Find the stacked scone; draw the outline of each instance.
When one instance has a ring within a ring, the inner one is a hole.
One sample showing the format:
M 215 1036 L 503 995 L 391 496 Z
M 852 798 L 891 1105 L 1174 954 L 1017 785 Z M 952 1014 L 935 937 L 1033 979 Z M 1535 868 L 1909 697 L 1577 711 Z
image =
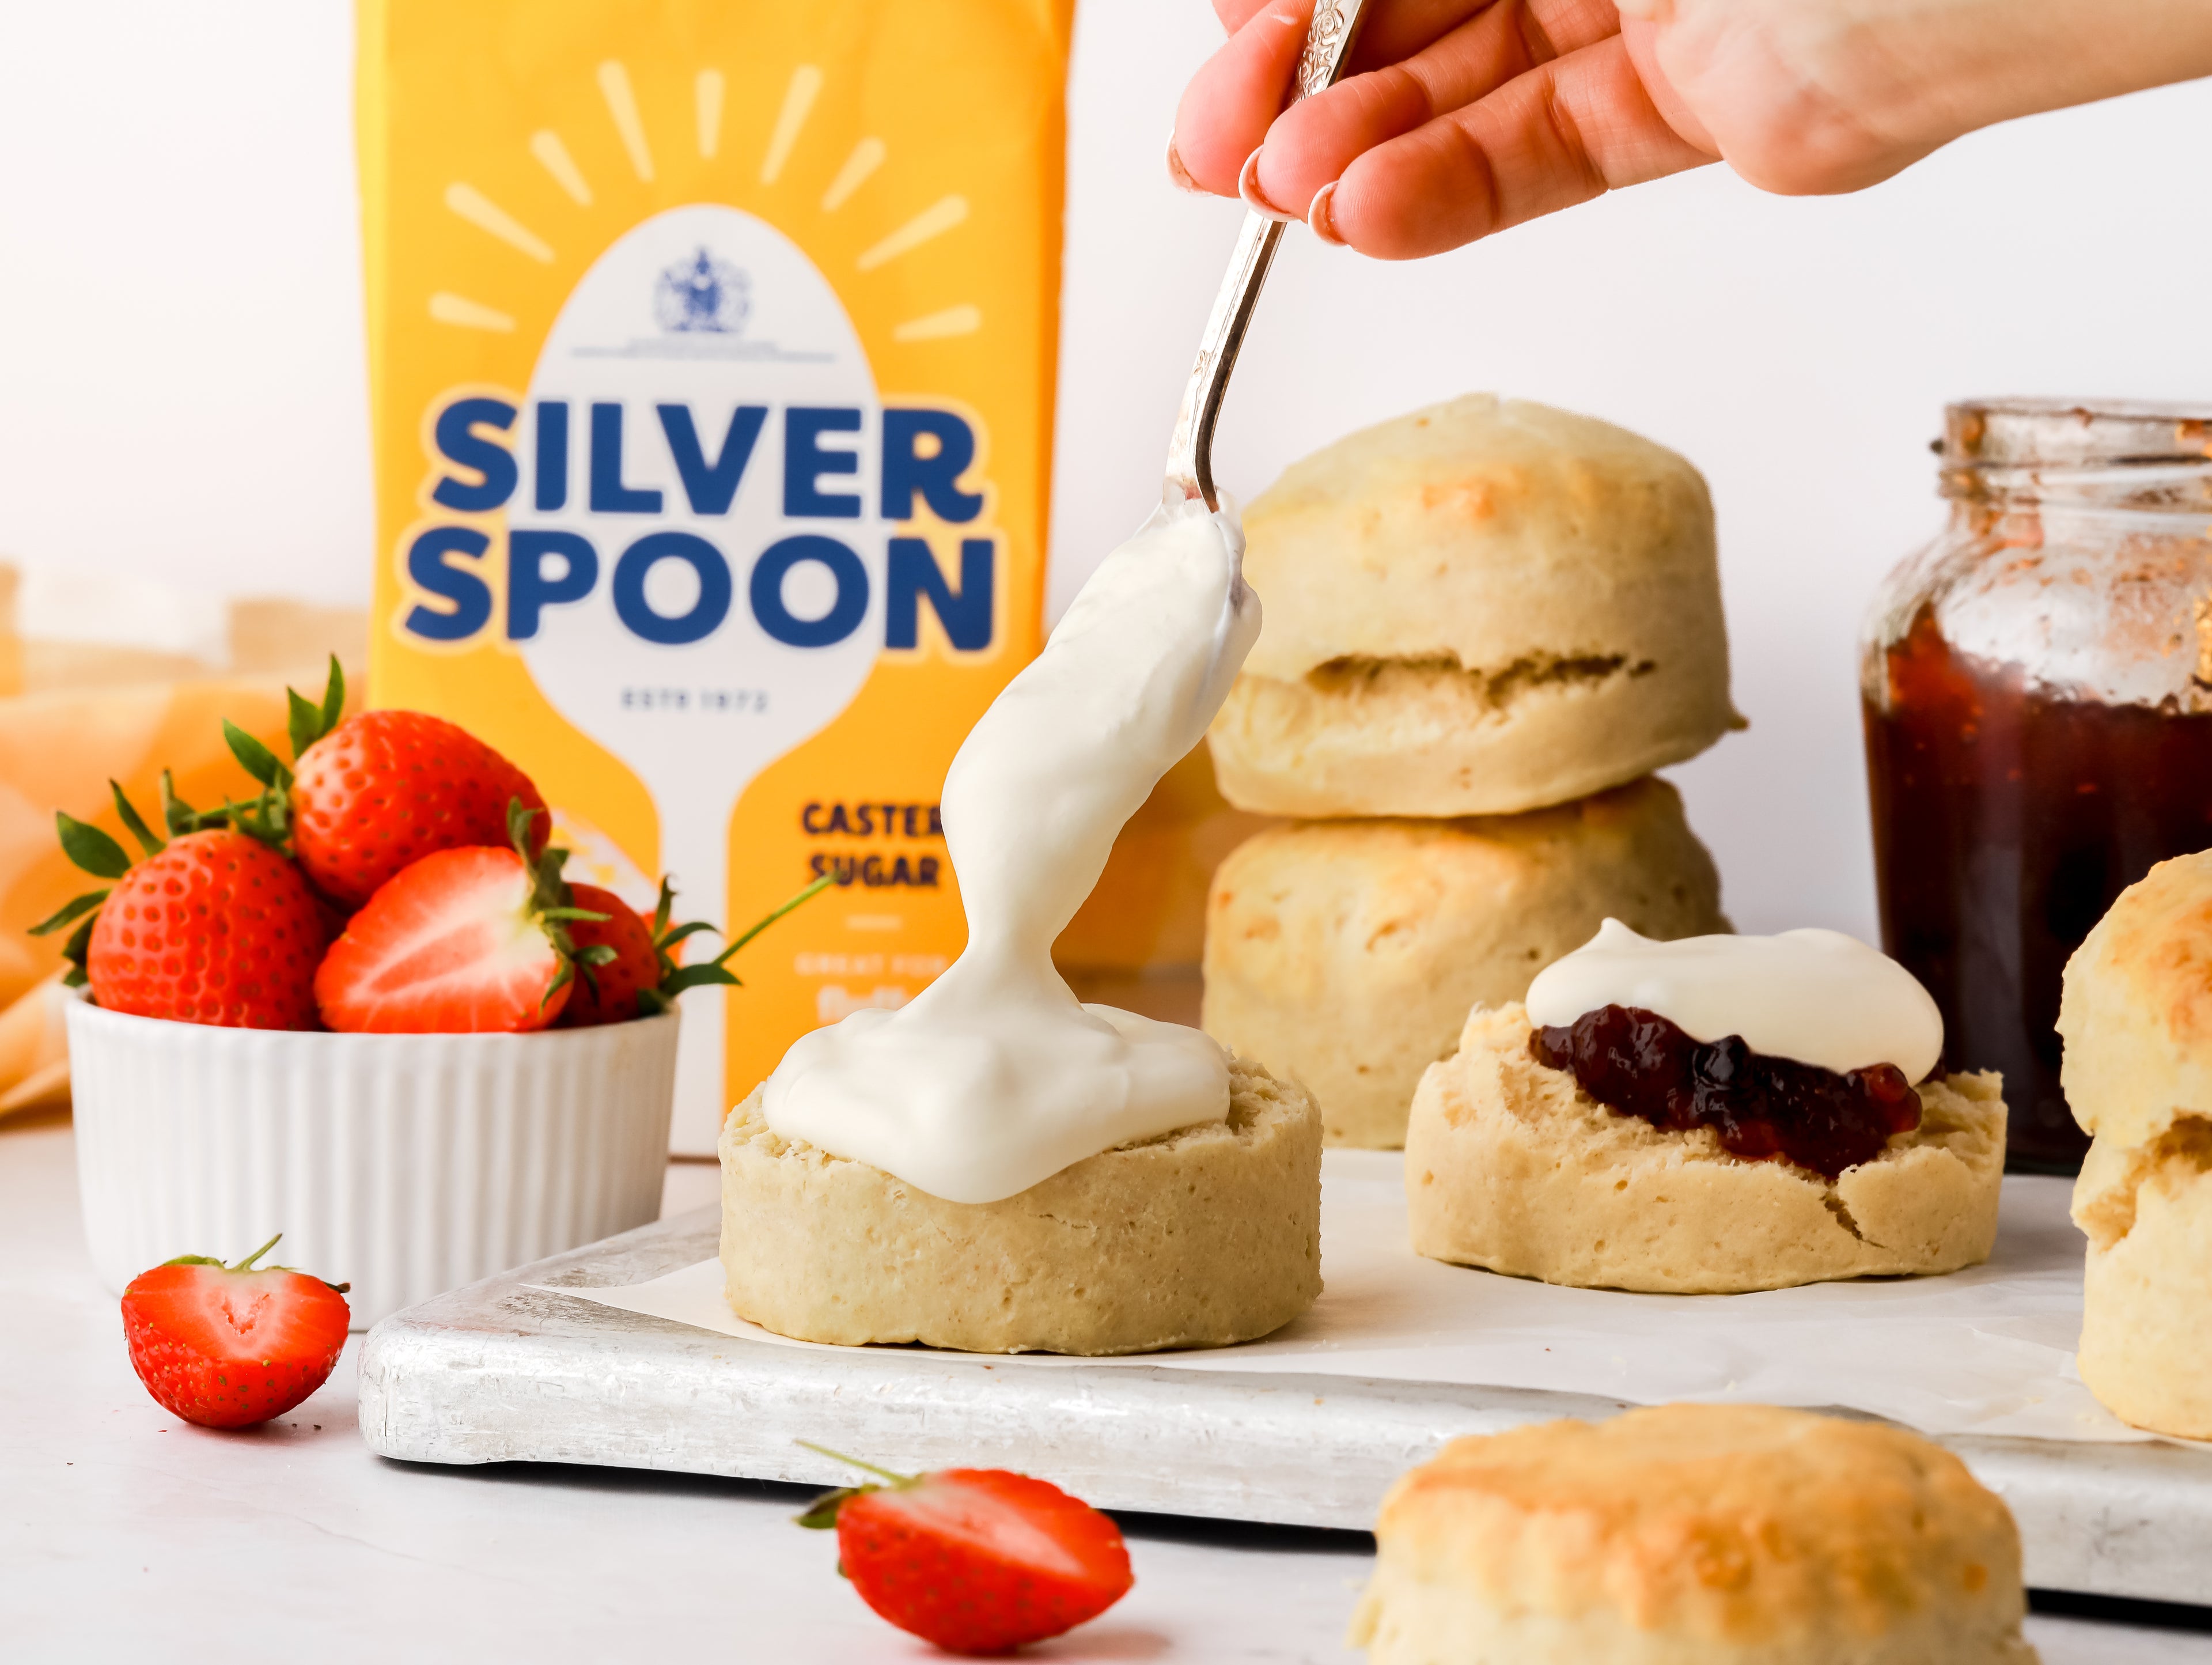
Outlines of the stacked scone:
M 1520 1000 L 1533 975 L 1614 916 L 1659 939 L 1725 930 L 1717 874 L 1671 787 L 1649 773 L 1698 754 L 1734 726 L 1710 497 L 1698 472 L 1680 456 L 1602 421 L 1478 394 L 1356 433 L 1294 465 L 1246 511 L 1246 574 L 1266 603 L 1265 627 L 1208 735 L 1221 792 L 1238 809 L 1298 818 L 1243 843 L 1218 869 L 1208 903 L 1203 1026 L 1227 1047 L 1312 1091 L 1331 1143 L 1390 1148 L 1403 1143 L 1409 1105 L 1424 1068 L 1453 1051 L 1469 1007 Z
M 2088 1237 L 2079 1367 L 2083 1381 L 2115 1414 L 2138 1426 L 2179 1437 L 2212 1440 L 2212 851 L 2164 861 L 2121 896 L 2067 964 L 2057 1028 L 2064 1044 L 2063 1081 L 2069 1108 L 2093 1140 L 2074 1192 L 2073 1218 Z

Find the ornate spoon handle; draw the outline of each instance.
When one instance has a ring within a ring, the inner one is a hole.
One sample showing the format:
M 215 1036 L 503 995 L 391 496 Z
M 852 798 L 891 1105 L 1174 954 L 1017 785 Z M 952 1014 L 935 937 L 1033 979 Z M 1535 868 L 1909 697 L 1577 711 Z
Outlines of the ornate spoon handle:
M 1218 506 L 1211 467 L 1211 446 L 1226 386 L 1283 231 L 1284 223 L 1254 211 L 1247 215 L 1212 313 L 1183 397 L 1170 444 L 1164 497 L 1170 504 L 1200 498 L 1210 512 Z M 1357 34 L 1367 0 L 1316 0 L 1307 40 L 1297 67 L 1293 100 L 1315 94 L 1338 81 Z

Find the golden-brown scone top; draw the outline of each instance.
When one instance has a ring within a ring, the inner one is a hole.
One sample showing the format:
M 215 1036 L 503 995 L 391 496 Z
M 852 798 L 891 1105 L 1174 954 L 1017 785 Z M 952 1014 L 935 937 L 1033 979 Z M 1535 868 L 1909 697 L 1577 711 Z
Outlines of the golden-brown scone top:
M 1380 1565 L 1405 1586 L 1464 1590 L 1493 1610 L 1566 1619 L 1610 1614 L 1634 1632 L 1729 1650 L 1769 1645 L 1756 1656 L 1782 1658 L 1793 1640 L 1817 1645 L 1808 1657 L 1889 1660 L 1878 1639 L 1937 1618 L 1959 1649 L 1928 1659 L 2033 1658 L 2017 1640 L 2024 1605 L 2018 1532 L 2007 1509 L 1949 1453 L 1901 1429 L 1763 1406 L 1674 1405 L 1629 1412 L 1601 1425 L 1567 1419 L 1457 1441 L 1393 1486 L 1377 1520 Z
M 2082 1128 L 2110 1145 L 2148 1145 L 2181 1113 L 2212 1114 L 2212 850 L 2163 861 L 2122 894 L 2066 964 L 2057 1030 L 2064 1044 L 2062 1079 L 2069 1107 Z
M 1710 496 L 1698 473 L 1678 455 L 1612 424 L 1530 403 L 1474 394 L 1355 433 L 1294 465 L 1245 511 L 1246 574 L 1267 607 L 1263 631 L 1210 735 L 1224 796 L 1249 811 L 1305 816 L 1513 814 L 1613 786 L 1701 750 L 1740 720 L 1731 708 Z
M 1713 581 L 1713 514 L 1703 477 L 1680 455 L 1612 423 L 1529 402 L 1474 393 L 1358 431 L 1293 464 L 1244 510 L 1247 579 L 1266 600 L 1267 618 L 1244 669 L 1259 675 L 1292 679 L 1338 658 L 1412 659 L 1450 653 L 1465 666 L 1504 666 L 1547 635 L 1558 652 L 1594 646 L 1590 627 L 1602 618 L 1633 631 L 1619 644 L 1631 651 L 1665 644 L 1670 621 L 1685 623 L 1724 653 Z M 1659 606 L 1642 621 L 1621 612 L 1629 591 Z

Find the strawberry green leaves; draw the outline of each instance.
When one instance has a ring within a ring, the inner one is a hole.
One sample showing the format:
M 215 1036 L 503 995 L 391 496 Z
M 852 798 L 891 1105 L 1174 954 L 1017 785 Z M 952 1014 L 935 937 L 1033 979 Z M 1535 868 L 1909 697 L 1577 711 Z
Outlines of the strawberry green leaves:
M 533 861 L 531 853 L 532 823 L 546 811 L 526 806 L 519 795 L 509 799 L 506 817 L 510 842 L 533 877 L 532 912 L 560 957 L 559 971 L 545 991 L 541 1005 L 550 1003 L 556 993 L 574 981 L 579 957 L 565 922 L 577 920 L 604 921 L 607 915 L 574 907 L 562 872 L 571 852 L 549 845 Z M 593 957 L 596 951 L 586 950 L 582 957 L 587 967 L 605 963 L 611 955 Z
M 131 870 L 132 860 L 124 848 L 104 830 L 58 811 L 56 819 L 59 842 L 74 865 L 100 878 L 120 879 Z M 97 912 L 111 893 L 107 888 L 78 896 L 50 917 L 30 927 L 29 935 L 40 936 L 54 933 L 75 922 L 77 927 L 65 942 L 62 955 L 70 968 L 63 979 L 66 987 L 80 987 L 86 981 L 86 959 Z M 124 824 L 148 857 L 158 854 L 167 845 L 150 830 L 116 781 L 110 781 L 111 792 Z
M 149 857 L 159 854 L 166 848 L 167 841 L 155 834 L 149 829 L 117 782 L 111 780 L 110 786 L 119 819 L 138 844 L 143 854 Z
M 288 731 L 295 761 L 337 726 L 343 715 L 345 691 L 343 673 L 335 655 L 331 655 L 324 699 L 319 707 L 288 687 Z
M 848 1501 L 884 1489 L 910 1490 L 922 1484 L 923 1476 L 897 1474 L 810 1441 L 799 1440 L 794 1443 L 843 1464 L 881 1477 L 881 1480 L 835 1490 L 814 1498 L 805 1511 L 794 1518 L 794 1524 L 812 1530 L 835 1529 L 841 1510 Z
M 672 911 L 673 892 L 665 878 L 652 926 L 655 950 L 660 961 L 662 977 L 656 987 L 641 992 L 641 1005 L 647 1014 L 667 1010 L 679 995 L 692 987 L 714 985 L 741 987 L 740 980 L 726 968 L 726 961 L 763 931 L 835 883 L 835 875 L 825 873 L 765 915 L 710 960 L 694 965 L 678 965 L 673 956 L 673 947 L 693 934 L 716 929 L 700 921 L 671 927 L 668 922 Z
M 287 846 L 292 833 L 291 792 L 295 781 L 294 770 L 261 741 L 227 719 L 222 730 L 227 744 L 241 768 L 264 788 L 252 800 L 225 804 L 223 813 L 236 828 L 283 854 L 289 854 Z M 343 671 L 334 654 L 331 657 L 324 700 L 317 706 L 288 687 L 288 732 L 295 764 L 307 750 L 336 726 L 343 712 L 345 688 Z

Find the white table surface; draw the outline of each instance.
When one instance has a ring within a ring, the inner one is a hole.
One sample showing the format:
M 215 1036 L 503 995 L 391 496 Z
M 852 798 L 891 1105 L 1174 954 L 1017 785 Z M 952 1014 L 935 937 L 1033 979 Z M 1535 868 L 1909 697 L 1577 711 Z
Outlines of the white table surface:
M 185 1425 L 153 1403 L 130 1370 L 114 1302 L 97 1285 L 82 1245 L 67 1121 L 0 1124 L 0 1656 L 10 1661 L 233 1661 L 246 1656 L 335 1661 L 530 1660 L 535 1665 L 678 1656 L 826 1665 L 945 1657 L 878 1621 L 835 1574 L 833 1540 L 789 1524 L 798 1494 L 732 1480 L 569 1468 L 426 1468 L 384 1461 L 368 1453 L 355 1428 L 354 1342 L 326 1387 L 277 1425 L 225 1435 Z M 1351 1662 L 1340 1636 L 1369 1562 L 1360 1538 L 1150 1518 L 1130 1523 L 1137 1589 L 1103 1619 L 1026 1657 L 1097 1662 Z M 2114 1661 L 2212 1662 L 2212 1636 L 2035 1616 L 2028 1626 L 2047 1665 Z M 672 1167 L 666 1206 L 694 1207 L 714 1194 L 711 1167 Z

